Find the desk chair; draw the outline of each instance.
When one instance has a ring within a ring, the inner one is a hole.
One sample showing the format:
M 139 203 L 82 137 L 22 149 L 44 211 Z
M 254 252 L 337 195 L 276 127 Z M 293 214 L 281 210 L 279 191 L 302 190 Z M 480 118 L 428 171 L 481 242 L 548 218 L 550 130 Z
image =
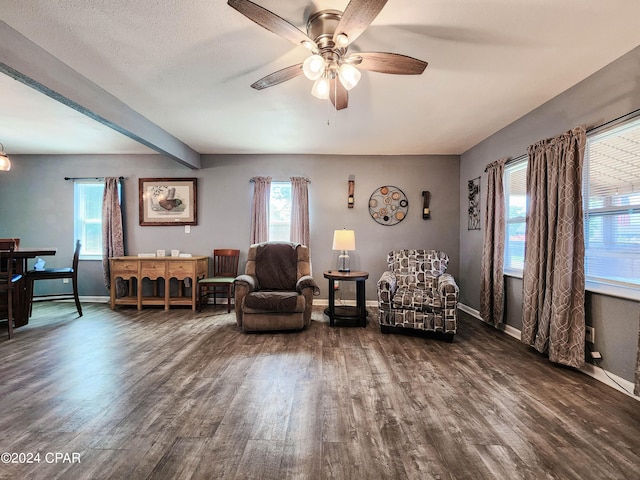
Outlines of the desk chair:
M 13 273 L 14 260 L 12 254 L 14 250 L 13 246 L 10 246 L 7 253 L 3 254 L 3 259 L 5 259 L 7 264 L 7 270 L 4 272 L 0 272 L 0 318 L 4 318 L 6 315 L 8 326 L 8 337 L 10 340 L 13 336 L 14 320 L 13 304 L 15 299 L 14 294 L 14 285 L 21 280 L 22 275 Z
M 233 284 L 237 274 L 240 250 L 231 249 L 215 249 L 213 252 L 214 267 L 213 277 L 205 278 L 198 281 L 198 297 L 199 311 L 201 311 L 203 302 L 209 295 L 213 295 L 214 301 L 214 305 L 216 305 L 216 293 L 226 293 L 227 297 L 228 314 L 231 310 L 231 300 L 233 293 Z
M 81 305 L 79 299 L 77 285 L 77 280 L 78 264 L 81 242 L 77 240 L 72 263 L 72 267 L 57 269 L 46 269 L 41 271 L 35 270 L 28 271 L 26 275 L 27 283 L 27 294 L 29 301 L 29 314 L 31 314 L 32 306 L 34 295 L 34 283 L 39 280 L 70 279 L 72 283 L 73 293 L 38 295 L 34 298 L 55 297 L 50 300 L 55 300 L 69 298 L 74 298 L 79 317 L 83 315 Z

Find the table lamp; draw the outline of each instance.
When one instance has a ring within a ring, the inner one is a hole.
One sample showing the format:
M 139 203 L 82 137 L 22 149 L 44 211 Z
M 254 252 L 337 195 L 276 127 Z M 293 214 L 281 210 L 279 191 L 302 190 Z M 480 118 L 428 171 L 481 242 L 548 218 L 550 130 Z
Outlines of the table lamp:
M 338 262 L 338 270 L 341 272 L 350 272 L 350 263 L 347 251 L 351 251 L 355 250 L 355 232 L 351 230 L 342 229 L 344 230 L 335 230 L 333 240 L 333 250 L 339 250 L 342 252 L 339 257 Z

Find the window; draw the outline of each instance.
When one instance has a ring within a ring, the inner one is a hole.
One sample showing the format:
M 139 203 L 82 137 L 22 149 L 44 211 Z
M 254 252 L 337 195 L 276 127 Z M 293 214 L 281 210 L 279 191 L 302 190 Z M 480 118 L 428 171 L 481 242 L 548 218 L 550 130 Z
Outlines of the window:
M 640 117 L 598 134 L 588 137 L 585 156 L 583 184 L 583 195 L 585 218 L 585 271 L 587 280 L 625 286 L 640 287 Z
M 524 159 L 505 166 L 504 180 L 505 200 L 505 249 L 504 266 L 505 270 L 522 270 L 524 266 L 524 253 L 526 222 L 526 179 L 527 161 Z
M 74 183 L 74 227 L 75 239 L 81 240 L 81 246 L 80 257 L 83 259 L 102 259 L 102 200 L 104 188 L 104 183 L 96 180 L 76 180 Z
M 291 182 L 271 182 L 269 206 L 269 241 L 290 241 L 291 210 Z

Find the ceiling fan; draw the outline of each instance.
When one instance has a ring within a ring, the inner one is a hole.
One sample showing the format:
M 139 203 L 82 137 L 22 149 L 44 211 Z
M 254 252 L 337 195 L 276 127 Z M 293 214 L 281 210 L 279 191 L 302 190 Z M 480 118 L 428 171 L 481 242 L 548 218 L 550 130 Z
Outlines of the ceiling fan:
M 279 84 L 303 74 L 313 82 L 312 95 L 322 99 L 329 99 L 337 111 L 348 107 L 348 91 L 358 83 L 362 70 L 391 74 L 417 75 L 423 73 L 428 63 L 421 60 L 404 55 L 386 52 L 360 52 L 349 54 L 347 49 L 367 28 L 386 4 L 388 0 L 351 0 L 343 12 L 331 9 L 319 11 L 310 15 L 307 21 L 307 34 L 274 13 L 248 0 L 228 0 L 228 5 L 266 29 L 296 44 L 306 47 L 312 54 L 302 63 L 290 66 L 270 74 L 253 83 L 251 87 L 259 90 Z

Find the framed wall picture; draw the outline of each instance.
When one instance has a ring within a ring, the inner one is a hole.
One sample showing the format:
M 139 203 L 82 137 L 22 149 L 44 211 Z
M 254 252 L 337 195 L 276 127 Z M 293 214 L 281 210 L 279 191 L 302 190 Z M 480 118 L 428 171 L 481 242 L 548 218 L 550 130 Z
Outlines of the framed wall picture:
M 480 230 L 480 177 L 468 181 L 468 197 L 469 201 L 468 214 L 468 230 Z
M 197 225 L 197 178 L 139 178 L 139 225 L 146 226 L 189 225 Z

